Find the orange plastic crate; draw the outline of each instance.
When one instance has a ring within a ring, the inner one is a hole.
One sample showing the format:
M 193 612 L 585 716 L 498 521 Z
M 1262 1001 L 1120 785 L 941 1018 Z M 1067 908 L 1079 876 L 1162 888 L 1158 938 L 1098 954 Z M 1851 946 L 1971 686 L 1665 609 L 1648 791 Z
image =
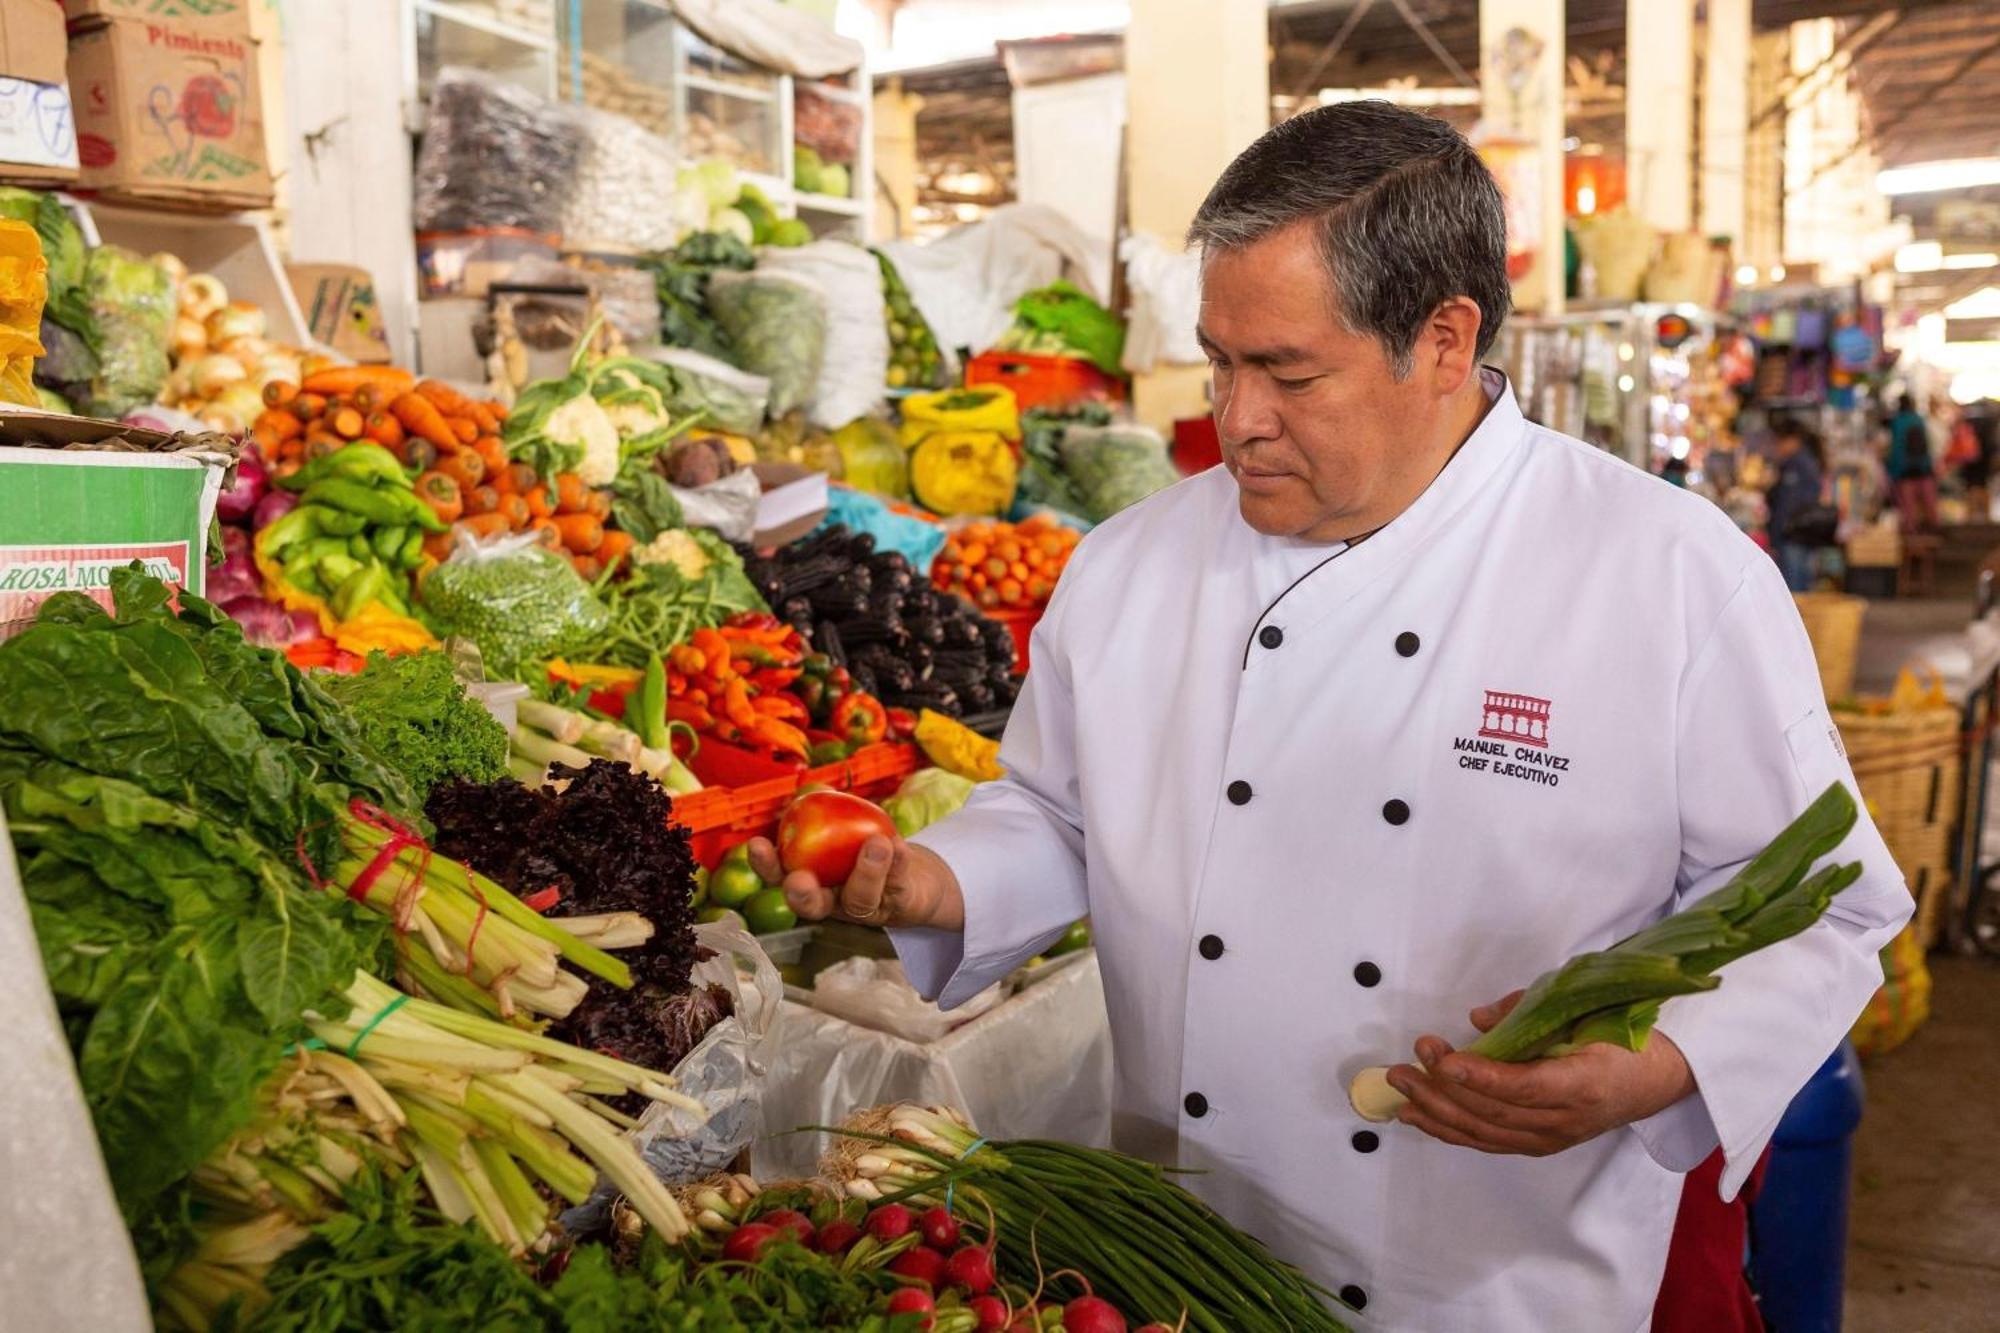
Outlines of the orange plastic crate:
M 1040 406 L 1064 406 L 1083 401 L 1124 402 L 1126 397 L 1125 380 L 1105 374 L 1089 361 L 1064 356 L 988 351 L 968 361 L 964 377 L 966 385 L 991 384 L 1011 389 L 1021 411 Z
M 923 765 L 920 753 L 914 744 L 885 742 L 867 746 L 845 760 L 808 770 L 798 770 L 735 787 L 711 786 L 673 800 L 673 818 L 688 828 L 696 861 L 712 869 L 729 849 L 754 836 L 774 836 L 781 814 L 801 786 L 809 783 L 829 786 L 875 800 L 891 795 L 905 778 Z M 704 750 L 721 742 L 707 741 Z

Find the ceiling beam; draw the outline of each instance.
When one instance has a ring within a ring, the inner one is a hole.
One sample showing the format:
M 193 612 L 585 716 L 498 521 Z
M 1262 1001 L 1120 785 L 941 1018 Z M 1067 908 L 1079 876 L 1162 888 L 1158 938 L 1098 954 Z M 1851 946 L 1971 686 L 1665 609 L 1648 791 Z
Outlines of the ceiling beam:
M 1885 140 L 1897 126 L 1922 111 L 1926 99 L 1887 117 L 1873 126 L 1854 143 L 1817 168 L 1803 184 L 1807 187 L 1846 162 L 1865 146 Z M 1944 75 L 1933 83 L 1928 90 L 1932 95 L 1950 87 L 1994 53 L 2000 51 L 2000 36 L 1996 36 L 1981 47 L 1959 61 Z
M 1907 10 L 1893 9 L 1878 14 L 1840 39 L 1829 53 L 1807 70 L 1787 82 L 1775 99 L 1751 118 L 1747 130 L 1753 132 L 1772 119 L 1790 110 L 1793 97 L 1830 70 L 1845 56 L 1848 68 L 1853 68 L 1861 56 L 1899 26 L 1907 16 Z

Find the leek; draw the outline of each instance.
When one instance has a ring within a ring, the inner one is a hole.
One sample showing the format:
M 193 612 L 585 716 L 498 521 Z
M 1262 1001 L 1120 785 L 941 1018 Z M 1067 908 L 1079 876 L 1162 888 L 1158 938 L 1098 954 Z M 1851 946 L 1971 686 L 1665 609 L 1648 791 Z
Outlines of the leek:
M 1714 972 L 1732 961 L 1804 931 L 1824 914 L 1833 898 L 1861 875 L 1860 864 L 1831 865 L 1811 874 L 1812 865 L 1842 844 L 1859 816 L 1847 787 L 1834 783 L 1727 883 L 1680 912 L 1647 926 L 1606 949 L 1577 956 L 1536 979 L 1504 1019 L 1462 1049 L 1502 1062 L 1521 1062 L 1601 1042 L 1641 1051 L 1666 998 L 1714 990 L 1722 981 Z M 1350 1101 L 1358 1114 L 1375 1123 L 1393 1119 L 1406 1099 L 1386 1082 L 1386 1066 L 1362 1070 L 1350 1083 Z

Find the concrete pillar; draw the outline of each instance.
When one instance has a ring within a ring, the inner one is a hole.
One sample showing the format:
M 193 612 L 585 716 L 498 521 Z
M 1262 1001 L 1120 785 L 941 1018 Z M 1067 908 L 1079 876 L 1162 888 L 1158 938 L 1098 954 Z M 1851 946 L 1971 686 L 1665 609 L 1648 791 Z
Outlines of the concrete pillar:
M 1270 125 L 1267 0 L 1207 0 L 1197 5 L 1181 0 L 1132 0 L 1125 45 L 1128 108 L 1126 145 L 1127 217 L 1131 232 L 1148 234 L 1177 249 L 1197 207 L 1227 163 Z M 1206 413 L 1206 371 L 1198 367 L 1170 367 L 1136 377 L 1134 409 L 1140 419 L 1164 431 L 1174 419 Z
M 1565 276 L 1564 249 L 1565 23 L 1564 0 L 1480 0 L 1480 32 L 1483 150 L 1507 197 L 1512 247 L 1533 250 L 1533 265 L 1514 282 L 1514 305 L 1523 312 L 1559 313 L 1563 308 Z
M 1694 0 L 1627 0 L 1627 40 L 1626 111 L 1628 195 L 1633 213 L 1657 229 L 1668 234 L 1690 230 L 1695 221 L 1692 209 Z
M 1704 235 L 1730 237 L 1741 253 L 1746 230 L 1747 146 L 1746 140 L 1750 107 L 1752 30 L 1751 0 L 1707 0 L 1702 79 L 1699 226 Z
M 870 235 L 887 240 L 907 238 L 911 233 L 917 196 L 917 115 L 924 101 L 919 95 L 905 92 L 900 78 L 891 78 L 873 97 L 873 138 L 874 170 L 879 182 L 875 203 L 875 220 Z

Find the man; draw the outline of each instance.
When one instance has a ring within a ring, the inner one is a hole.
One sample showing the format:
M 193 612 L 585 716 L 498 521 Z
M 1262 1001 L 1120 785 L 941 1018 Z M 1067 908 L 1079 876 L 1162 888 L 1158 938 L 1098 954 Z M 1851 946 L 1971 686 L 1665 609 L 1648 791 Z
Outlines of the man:
M 1937 479 L 1930 445 L 1928 421 L 1907 395 L 1900 395 L 1890 402 L 1889 445 L 1886 466 L 1900 513 L 1902 529 L 1906 534 L 1928 532 L 1936 528 Z
M 1818 435 L 1800 424 L 1788 420 L 1778 427 L 1775 444 L 1776 478 L 1767 493 L 1768 529 L 1774 555 L 1788 588 L 1795 592 L 1811 591 L 1815 584 L 1815 557 L 1818 546 L 1825 545 L 1832 534 L 1807 531 L 1815 517 L 1827 514 L 1822 502 L 1824 460 Z
M 1840 852 L 1869 868 L 1817 927 L 1726 969 L 1718 992 L 1668 1004 L 1643 1054 L 1599 1047 L 1508 1067 L 1452 1052 L 1534 976 L 1579 951 L 1603 946 L 1720 884 L 1830 782 L 1851 780 L 1821 697 L 1810 647 L 1774 565 L 1714 507 L 1591 448 L 1526 424 L 1500 376 L 1479 366 L 1509 305 L 1501 196 L 1473 150 L 1442 122 L 1373 102 L 1310 111 L 1271 130 L 1223 173 L 1191 228 L 1204 256 L 1201 318 L 1224 462 L 1104 523 L 1082 542 L 1041 625 L 1001 754 L 1008 773 L 913 843 L 875 841 L 840 891 L 794 875 L 785 890 L 799 913 L 887 924 L 918 989 L 953 1006 L 1031 956 L 1087 911 L 1092 916 L 1115 1043 L 1114 1131 L 1120 1147 L 1201 1170 L 1189 1186 L 1344 1298 L 1362 1330 L 1631 1333 L 1647 1325 L 1685 1172 L 1722 1146 L 1732 1194 L 1786 1107 L 1881 981 L 1877 953 L 1911 909 L 1879 835 L 1864 821 Z M 1351 1075 L 1411 1048 L 1390 1079 L 1409 1099 L 1398 1124 L 1365 1125 L 1345 1097 Z

